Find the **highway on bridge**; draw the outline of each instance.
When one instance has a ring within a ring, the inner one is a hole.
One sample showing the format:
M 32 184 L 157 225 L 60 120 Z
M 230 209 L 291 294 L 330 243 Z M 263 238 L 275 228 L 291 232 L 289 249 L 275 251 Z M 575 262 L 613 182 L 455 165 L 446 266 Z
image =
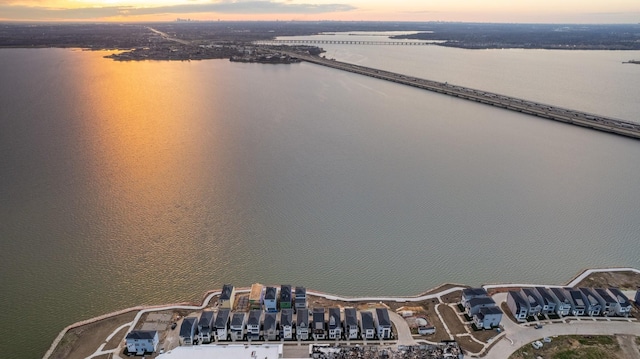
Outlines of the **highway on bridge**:
M 312 55 L 293 52 L 285 52 L 304 61 L 337 69 L 398 83 L 485 104 L 544 118 L 616 134 L 633 138 L 640 139 L 640 124 L 579 111 L 526 100 L 513 97 L 451 84 L 428 80 L 396 73 L 342 62 Z

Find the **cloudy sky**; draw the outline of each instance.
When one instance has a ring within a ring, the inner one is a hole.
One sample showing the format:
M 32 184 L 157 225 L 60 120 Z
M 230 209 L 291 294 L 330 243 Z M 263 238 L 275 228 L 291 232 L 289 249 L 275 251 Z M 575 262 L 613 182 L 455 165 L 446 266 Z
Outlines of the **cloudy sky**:
M 368 20 L 395 21 L 451 21 L 496 22 L 560 23 L 640 23 L 640 0 L 417 0 L 181 0 L 156 0 L 152 1 L 136 0 L 0 0 L 0 20 L 112 21 L 171 21 L 179 17 L 200 20 Z

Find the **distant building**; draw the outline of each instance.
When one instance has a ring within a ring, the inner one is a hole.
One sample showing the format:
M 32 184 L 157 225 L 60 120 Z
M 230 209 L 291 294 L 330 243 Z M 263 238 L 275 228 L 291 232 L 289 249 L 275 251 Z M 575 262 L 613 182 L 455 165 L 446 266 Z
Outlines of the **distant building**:
M 532 288 L 523 288 L 521 291 L 523 294 L 524 299 L 528 301 L 529 311 L 528 316 L 537 316 L 542 310 L 542 300 L 538 296 L 537 292 Z
M 634 300 L 636 305 L 640 307 L 640 288 L 638 289 L 637 289 Z
M 599 316 L 601 312 L 601 306 L 600 301 L 594 292 L 587 288 L 582 287 L 578 289 L 583 293 L 586 300 L 586 314 L 590 316 Z
M 213 325 L 214 313 L 211 311 L 203 311 L 198 322 L 198 333 L 199 339 L 201 343 L 210 343 L 213 337 L 212 333 Z
M 281 309 L 292 308 L 292 303 L 291 286 L 289 285 L 282 285 L 280 289 L 280 307 Z
M 152 353 L 156 351 L 159 341 L 159 339 L 157 331 L 136 330 L 128 333 L 125 339 L 127 350 L 128 353 L 132 353 L 138 355 L 143 355 L 146 353 Z
M 495 301 L 490 297 L 476 297 L 467 301 L 465 306 L 465 310 L 467 314 L 471 317 L 479 312 L 480 308 L 492 307 L 496 306 Z
M 264 307 L 265 311 L 270 312 L 277 312 L 278 308 L 277 307 L 277 288 L 273 287 L 267 287 L 265 291 L 264 298 Z
M 601 314 L 604 316 L 611 316 L 616 315 L 618 303 L 605 288 L 596 288 L 592 291 L 594 291 L 598 298 L 600 302 L 601 306 Z
M 344 308 L 345 318 L 345 333 L 346 339 L 358 339 L 359 333 L 359 325 L 357 316 L 357 312 L 355 308 Z
M 569 297 L 572 302 L 572 315 L 577 316 L 581 316 L 585 315 L 587 308 L 587 301 L 584 295 L 581 290 L 575 289 L 571 289 L 567 292 L 569 292 Z
M 305 308 L 307 307 L 307 303 L 306 288 L 302 287 L 296 287 L 295 290 L 295 306 L 296 310 L 299 308 Z
M 187 317 L 184 318 L 180 329 L 179 338 L 181 345 L 191 345 L 195 344 L 195 340 L 197 337 L 197 329 L 198 317 Z
M 231 313 L 229 309 L 219 309 L 215 321 L 215 333 L 217 340 L 228 340 L 229 322 L 230 317 L 230 313 Z
M 310 325 L 309 320 L 309 312 L 307 308 L 301 308 L 297 310 L 296 332 L 296 336 L 298 340 L 308 340 L 309 336 L 309 329 Z
M 377 328 L 377 332 L 378 338 L 386 340 L 391 339 L 392 331 L 392 326 L 390 318 L 388 312 L 387 308 L 376 308 Z
M 222 308 L 229 309 L 233 309 L 235 294 L 235 288 L 230 284 L 224 284 L 218 301 L 219 303 L 219 307 Z

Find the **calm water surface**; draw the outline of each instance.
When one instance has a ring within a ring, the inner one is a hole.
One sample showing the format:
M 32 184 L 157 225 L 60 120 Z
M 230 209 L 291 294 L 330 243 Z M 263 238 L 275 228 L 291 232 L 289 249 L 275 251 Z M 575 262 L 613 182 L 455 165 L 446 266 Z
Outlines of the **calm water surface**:
M 155 304 L 200 298 L 202 292 L 230 282 L 243 287 L 255 282 L 293 284 L 346 295 L 390 295 L 415 294 L 445 281 L 472 284 L 517 281 L 563 283 L 585 266 L 640 266 L 639 215 L 640 142 L 510 112 L 398 85 L 308 64 L 277 66 L 231 63 L 227 61 L 118 63 L 102 58 L 103 53 L 53 49 L 0 51 L 0 128 L 0 302 L 7 310 L 0 312 L 0 352 L 7 358 L 31 358 L 41 356 L 60 329 L 76 321 L 137 304 Z M 640 75 L 640 65 L 599 66 L 609 52 L 582 53 L 582 63 L 597 78 L 585 94 L 556 90 L 553 85 L 541 94 L 540 83 L 557 83 L 552 68 L 563 65 L 543 51 L 462 52 L 469 57 L 489 55 L 482 71 L 444 70 L 446 62 L 460 61 L 459 50 L 424 47 L 420 58 L 439 67 L 398 65 L 393 56 L 372 46 L 363 50 L 334 48 L 330 54 L 372 66 L 383 60 L 386 69 L 435 70 L 424 76 L 632 120 L 640 111 L 637 101 L 628 101 Z M 607 83 L 613 90 L 599 91 L 600 102 L 589 100 L 591 88 Z M 510 60 L 514 56 L 539 60 L 538 70 L 532 68 Z M 612 53 L 626 61 L 635 54 Z M 534 77 L 533 89 L 519 88 Z M 500 72 L 490 65 L 500 61 Z M 483 66 L 474 60 L 466 66 Z M 34 322 L 39 338 L 34 341 Z

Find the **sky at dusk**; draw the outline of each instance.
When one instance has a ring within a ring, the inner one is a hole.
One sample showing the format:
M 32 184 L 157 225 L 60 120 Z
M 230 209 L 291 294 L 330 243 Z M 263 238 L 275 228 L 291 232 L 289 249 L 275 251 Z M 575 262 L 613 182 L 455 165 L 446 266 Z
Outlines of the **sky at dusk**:
M 634 0 L 406 0 L 182 0 L 157 0 L 153 1 L 127 0 L 0 0 L 0 21 L 171 21 L 177 18 L 188 18 L 194 20 L 299 20 L 416 21 L 508 22 L 543 23 L 640 23 L 640 0 Z

